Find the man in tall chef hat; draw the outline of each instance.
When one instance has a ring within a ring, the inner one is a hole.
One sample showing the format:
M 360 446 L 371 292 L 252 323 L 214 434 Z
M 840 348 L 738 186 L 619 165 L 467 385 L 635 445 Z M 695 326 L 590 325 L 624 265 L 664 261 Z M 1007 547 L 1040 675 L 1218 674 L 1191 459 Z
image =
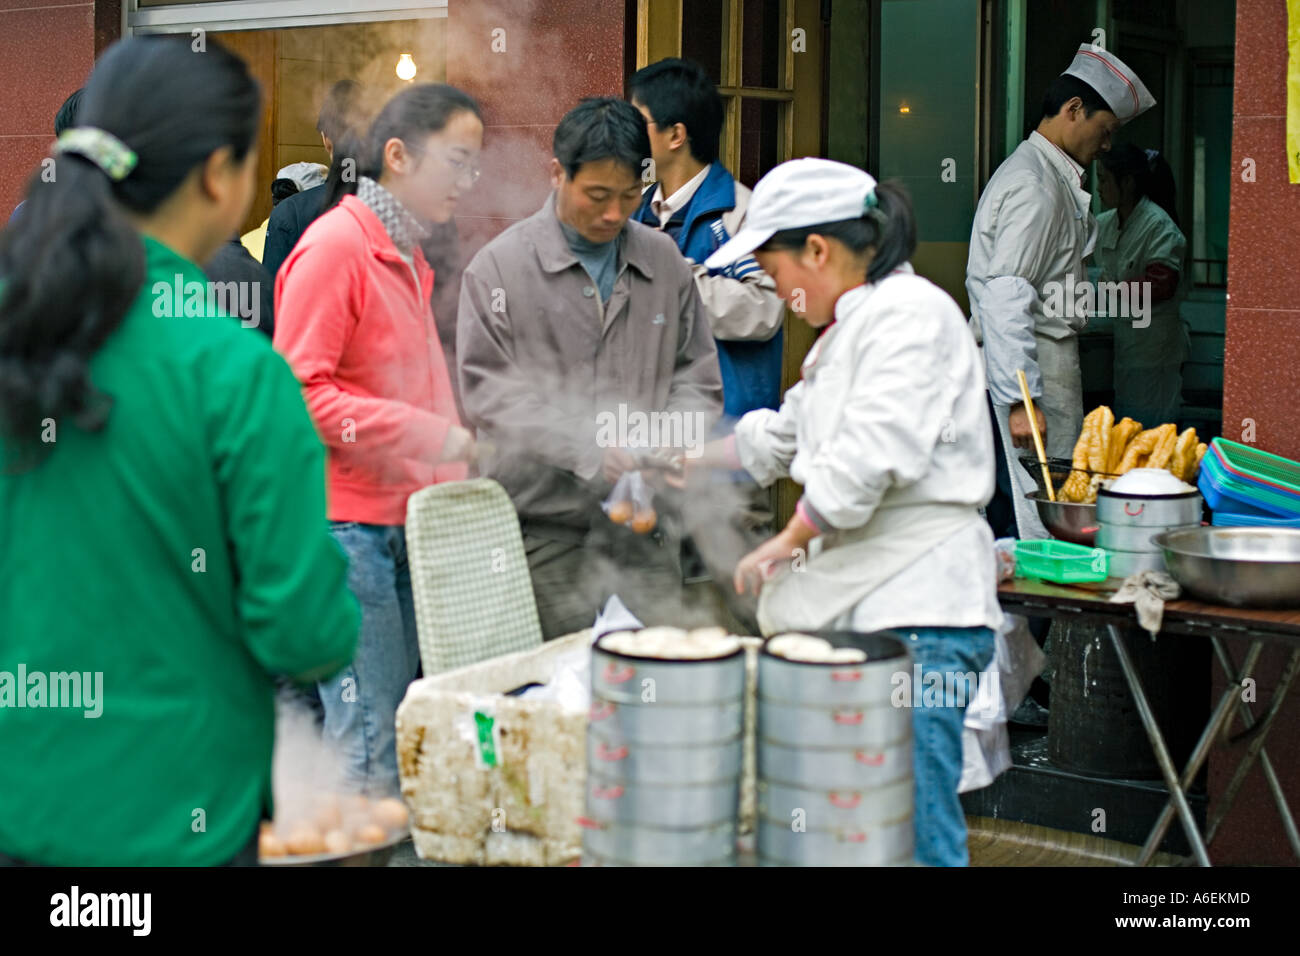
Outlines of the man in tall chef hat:
M 1088 281 L 1083 262 L 1093 248 L 1098 227 L 1090 211 L 1091 195 L 1086 183 L 1086 168 L 1103 150 L 1109 150 L 1113 133 L 1156 103 L 1137 75 L 1113 54 L 1082 43 L 1068 69 L 1054 80 L 1045 94 L 1039 125 L 995 171 L 978 204 L 972 229 L 966 279 L 972 313 L 972 327 L 983 350 L 989 394 L 999 437 L 999 496 L 1014 509 L 1015 527 L 994 530 L 1034 539 L 1048 536 L 1026 494 L 1036 487 L 1017 460 L 1016 448 L 1032 448 L 1032 433 L 1016 375 L 1017 368 L 1025 372 L 1048 456 L 1070 457 L 1082 424 L 1083 410 L 1077 335 L 1088 319 L 1073 313 L 1066 292 Z

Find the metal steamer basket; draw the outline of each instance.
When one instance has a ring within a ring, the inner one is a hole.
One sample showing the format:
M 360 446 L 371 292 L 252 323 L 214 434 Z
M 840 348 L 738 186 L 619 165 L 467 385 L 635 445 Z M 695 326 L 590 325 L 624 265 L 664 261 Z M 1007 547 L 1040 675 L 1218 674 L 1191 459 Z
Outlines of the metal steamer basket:
M 1117 493 L 1104 489 L 1098 491 L 1097 514 L 1099 527 L 1095 544 L 1111 552 L 1110 573 L 1112 577 L 1125 577 L 1143 570 L 1166 570 L 1165 555 L 1153 539 L 1160 533 L 1179 527 L 1200 526 L 1202 511 L 1202 497 L 1197 491 L 1159 495 L 1140 495 Z
M 607 650 L 599 640 L 592 648 L 592 698 L 587 741 L 588 775 L 583 837 L 583 860 L 600 865 L 669 866 L 734 865 L 744 736 L 745 655 L 742 648 L 722 658 L 688 660 L 640 657 Z
M 770 653 L 766 643 L 758 658 L 758 856 L 762 865 L 825 866 L 909 865 L 914 856 L 912 749 L 912 718 L 910 706 L 895 706 L 896 674 L 911 676 L 911 658 L 899 636 L 890 633 L 824 632 L 816 634 L 838 648 L 857 648 L 868 655 L 863 663 L 826 663 L 791 660 Z

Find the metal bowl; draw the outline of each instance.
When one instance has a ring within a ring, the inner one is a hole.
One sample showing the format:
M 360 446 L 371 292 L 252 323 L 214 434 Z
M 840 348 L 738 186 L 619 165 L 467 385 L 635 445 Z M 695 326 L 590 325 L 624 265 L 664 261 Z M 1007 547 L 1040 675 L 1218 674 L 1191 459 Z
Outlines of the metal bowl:
M 1099 526 L 1095 503 L 1082 503 L 1059 500 L 1051 501 L 1043 490 L 1026 493 L 1026 497 L 1035 502 L 1040 519 L 1044 526 L 1053 537 L 1069 542 L 1093 548 Z
M 1300 529 L 1257 527 L 1202 527 L 1171 530 L 1155 536 L 1152 540 L 1162 549 L 1170 574 L 1193 596 L 1207 602 L 1239 607 L 1284 608 L 1300 607 Z
M 354 849 L 344 854 L 313 854 L 287 855 L 279 857 L 259 857 L 259 866 L 295 867 L 386 867 L 396 847 L 402 843 L 411 839 L 410 829 L 405 827 L 401 831 L 383 843 Z

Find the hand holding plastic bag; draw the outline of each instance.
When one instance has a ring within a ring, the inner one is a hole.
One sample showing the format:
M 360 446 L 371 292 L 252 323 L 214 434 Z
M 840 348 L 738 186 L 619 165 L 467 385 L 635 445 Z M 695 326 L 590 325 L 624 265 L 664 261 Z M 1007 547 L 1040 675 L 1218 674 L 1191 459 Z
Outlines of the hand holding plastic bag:
M 622 474 L 616 482 L 610 494 L 602 504 L 602 509 L 612 522 L 628 526 L 637 533 L 646 534 L 654 530 L 657 524 L 657 515 L 653 506 L 653 493 L 640 471 L 629 471 Z

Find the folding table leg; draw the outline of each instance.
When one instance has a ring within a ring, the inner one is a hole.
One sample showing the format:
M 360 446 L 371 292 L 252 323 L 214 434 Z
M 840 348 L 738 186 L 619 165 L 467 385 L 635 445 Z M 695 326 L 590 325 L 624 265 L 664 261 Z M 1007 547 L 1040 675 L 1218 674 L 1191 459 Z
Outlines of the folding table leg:
M 1294 855 L 1300 860 L 1300 835 L 1267 753 L 1264 749 L 1264 741 L 1300 667 L 1300 650 L 1292 652 L 1288 659 L 1270 706 L 1262 721 L 1258 723 L 1248 703 L 1238 697 L 1238 706 L 1243 724 L 1252 734 L 1251 744 L 1239 762 L 1232 778 L 1217 805 L 1207 829 L 1206 842 L 1211 843 L 1228 813 L 1256 758 L 1260 761 L 1262 771 L 1282 821 L 1286 834 Z M 1212 638 L 1213 646 L 1221 664 L 1230 681 L 1236 679 L 1238 687 L 1242 678 L 1236 678 L 1233 672 L 1229 655 L 1218 638 Z
M 1115 625 L 1107 625 L 1121 668 L 1127 682 L 1173 802 L 1181 819 L 1188 841 L 1199 864 L 1206 867 L 1211 866 L 1208 855 L 1164 739 L 1155 719 L 1135 668 L 1124 643 L 1121 629 Z M 1168 803 L 1161 816 L 1164 826 L 1149 838 L 1138 865 L 1146 865 L 1168 824 L 1167 818 L 1169 807 Z

